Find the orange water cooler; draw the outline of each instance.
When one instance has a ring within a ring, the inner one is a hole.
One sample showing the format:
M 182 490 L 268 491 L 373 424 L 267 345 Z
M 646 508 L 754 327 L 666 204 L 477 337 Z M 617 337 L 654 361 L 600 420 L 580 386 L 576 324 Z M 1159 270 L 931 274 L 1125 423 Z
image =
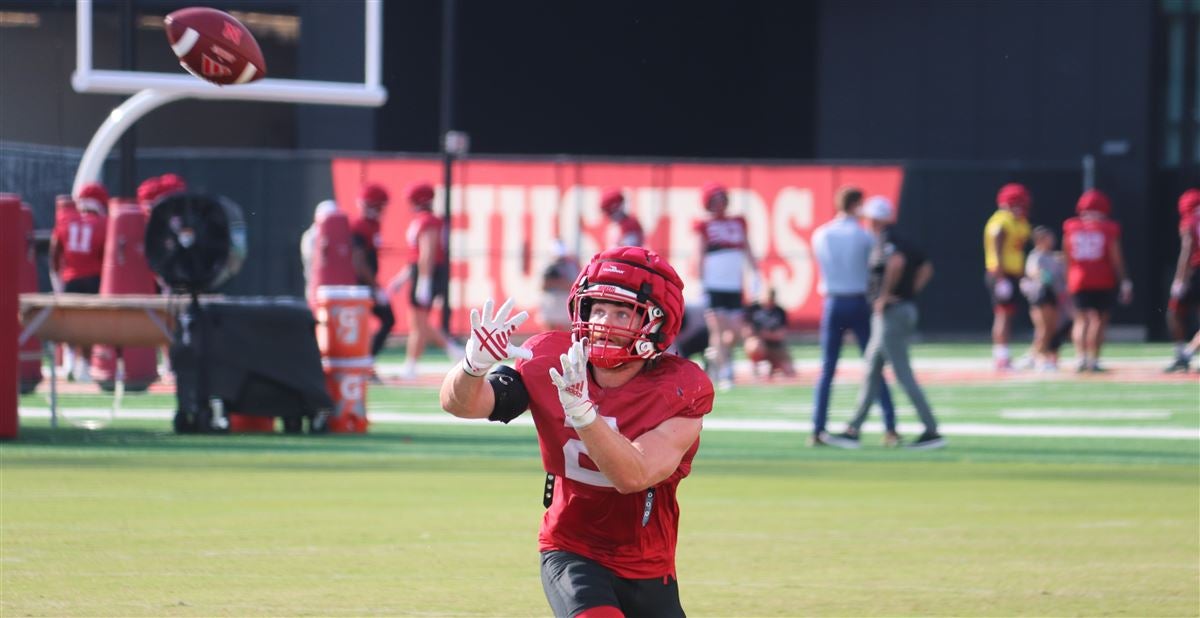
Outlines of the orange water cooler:
M 317 339 L 329 392 L 335 404 L 329 423 L 330 431 L 341 433 L 366 433 L 368 423 L 366 416 L 366 393 L 374 363 L 370 355 L 370 319 L 372 303 L 370 288 L 363 286 L 350 286 L 324 285 L 317 288 L 315 297 L 316 303 Z

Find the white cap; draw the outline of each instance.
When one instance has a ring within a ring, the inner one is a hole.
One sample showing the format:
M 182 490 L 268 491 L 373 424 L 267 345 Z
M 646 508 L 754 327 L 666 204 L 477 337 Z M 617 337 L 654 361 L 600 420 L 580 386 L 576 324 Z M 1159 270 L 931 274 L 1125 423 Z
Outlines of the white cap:
M 338 211 L 338 206 L 334 200 L 324 200 L 318 204 L 314 212 L 314 222 L 321 222 L 330 215 Z
M 865 202 L 860 212 L 863 217 L 874 220 L 885 221 L 893 220 L 894 210 L 892 203 L 886 197 L 880 196 L 873 196 Z

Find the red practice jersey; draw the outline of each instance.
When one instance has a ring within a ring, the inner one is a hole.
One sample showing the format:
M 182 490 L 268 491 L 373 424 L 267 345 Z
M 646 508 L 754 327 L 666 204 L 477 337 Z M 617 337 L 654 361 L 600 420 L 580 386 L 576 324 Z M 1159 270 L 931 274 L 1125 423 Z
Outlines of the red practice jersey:
M 748 245 L 748 235 L 746 221 L 742 216 L 735 217 L 723 217 L 697 220 L 694 225 L 694 229 L 704 240 L 706 251 L 711 252 L 733 249 L 746 249 Z
M 1188 257 L 1188 264 L 1194 269 L 1200 269 L 1200 217 L 1192 216 L 1185 217 L 1181 219 L 1179 228 L 1181 233 L 1190 235 L 1192 243 L 1190 255 Z
M 422 210 L 415 213 L 409 224 L 406 233 L 406 239 L 408 246 L 408 256 L 409 262 L 414 264 L 418 262 L 420 256 L 419 239 L 421 235 L 431 230 L 437 234 L 437 253 L 435 259 L 435 263 L 441 262 L 444 251 L 442 235 L 442 220 L 431 212 Z
M 55 241 L 62 251 L 59 275 L 64 282 L 86 277 L 99 276 L 102 272 L 107 220 L 104 216 L 88 211 L 80 213 L 67 214 L 57 221 L 53 233 Z
M 621 495 L 588 457 L 586 446 L 566 419 L 556 389 L 549 377 L 550 368 L 561 369 L 559 356 L 566 353 L 571 343 L 568 332 L 546 332 L 530 338 L 524 345 L 534 353 L 532 360 L 517 360 L 516 367 L 526 387 L 546 471 L 557 476 L 551 506 L 545 514 L 539 534 L 540 551 L 563 550 L 592 559 L 624 578 L 645 579 L 674 575 L 679 513 L 676 491 L 680 480 L 688 475 L 700 440 L 687 450 L 674 474 L 657 485 L 648 518 L 644 518 L 648 492 Z M 699 418 L 711 411 L 714 396 L 712 384 L 702 369 L 690 361 L 665 353 L 656 367 L 644 371 L 619 388 L 605 390 L 589 379 L 588 392 L 597 408 L 600 419 L 631 440 L 675 417 Z
M 635 246 L 639 247 L 644 246 L 644 234 L 643 229 L 639 221 L 634 216 L 626 216 L 618 222 L 615 229 L 615 235 L 612 246 Z
M 1120 226 L 1113 220 L 1073 217 L 1063 223 L 1063 242 L 1064 252 L 1067 258 L 1067 290 L 1072 293 L 1093 290 L 1111 290 L 1117 286 L 1117 275 L 1111 261 L 1111 247 L 1120 240 Z

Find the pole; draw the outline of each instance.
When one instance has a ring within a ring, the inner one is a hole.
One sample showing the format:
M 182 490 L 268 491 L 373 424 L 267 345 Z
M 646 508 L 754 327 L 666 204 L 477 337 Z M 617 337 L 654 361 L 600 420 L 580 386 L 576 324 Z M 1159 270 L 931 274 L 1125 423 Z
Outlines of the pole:
M 119 148 L 119 182 L 114 195 L 133 196 L 136 192 L 136 127 L 130 126 L 121 137 Z M 132 0 L 122 0 L 120 10 L 121 64 L 121 68 L 126 71 L 134 71 L 136 67 L 136 47 L 135 43 L 136 31 L 134 26 L 135 14 Z
M 450 257 L 451 190 L 452 185 L 454 156 L 448 148 L 447 135 L 455 126 L 454 110 L 455 44 L 456 0 L 443 0 L 441 65 L 440 78 L 441 84 L 439 126 L 439 135 L 443 164 L 443 251 L 443 260 L 448 266 Z M 446 277 L 445 289 L 441 290 L 443 297 L 441 324 L 443 332 L 450 335 L 451 310 L 449 300 L 449 277 Z

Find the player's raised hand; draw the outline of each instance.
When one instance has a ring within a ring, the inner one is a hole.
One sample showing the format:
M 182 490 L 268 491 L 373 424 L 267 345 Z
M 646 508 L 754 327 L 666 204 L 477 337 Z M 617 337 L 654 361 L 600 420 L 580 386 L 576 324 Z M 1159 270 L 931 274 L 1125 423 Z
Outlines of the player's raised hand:
M 552 367 L 549 371 L 550 378 L 557 388 L 560 401 L 567 419 L 576 430 L 590 425 L 596 418 L 595 407 L 588 394 L 587 356 L 584 350 L 588 339 L 576 340 L 573 335 L 572 344 L 567 353 L 560 356 L 562 373 Z
M 527 359 L 533 357 L 530 351 L 510 343 L 511 334 L 528 318 L 527 312 L 523 311 L 509 318 L 514 302 L 511 297 L 493 314 L 494 301 L 489 298 L 485 303 L 481 311 L 473 308 L 470 315 L 471 327 L 471 335 L 466 345 L 462 368 L 467 374 L 478 377 L 486 375 L 493 365 L 501 361 L 515 357 Z

